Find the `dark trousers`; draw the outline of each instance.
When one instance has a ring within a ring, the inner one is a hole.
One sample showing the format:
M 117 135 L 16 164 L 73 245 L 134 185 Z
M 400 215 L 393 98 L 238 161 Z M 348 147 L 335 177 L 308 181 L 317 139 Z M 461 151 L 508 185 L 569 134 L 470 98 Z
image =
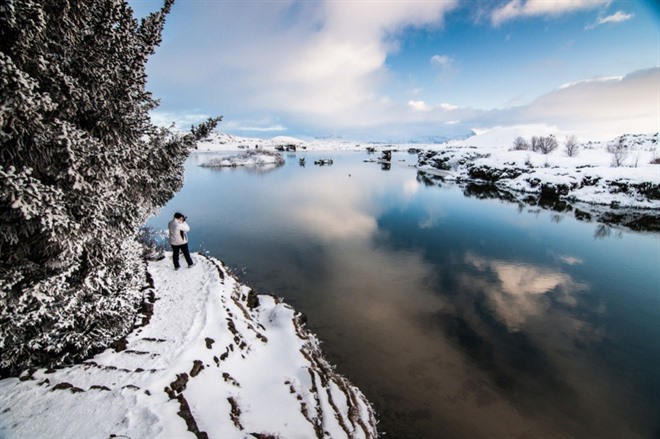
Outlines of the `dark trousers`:
M 192 265 L 194 261 L 192 261 L 187 243 L 182 245 L 171 245 L 173 252 L 173 262 L 175 268 L 179 268 L 179 251 L 183 252 L 184 257 L 188 265 Z

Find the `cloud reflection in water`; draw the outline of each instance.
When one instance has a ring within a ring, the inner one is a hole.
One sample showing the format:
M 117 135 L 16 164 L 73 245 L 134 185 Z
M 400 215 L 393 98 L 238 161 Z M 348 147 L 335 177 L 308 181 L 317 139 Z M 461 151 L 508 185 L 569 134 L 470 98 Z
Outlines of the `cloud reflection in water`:
M 587 289 L 587 285 L 573 280 L 570 276 L 557 270 L 521 263 L 516 263 L 500 260 L 488 260 L 470 253 L 465 256 L 465 262 L 480 271 L 493 273 L 497 277 L 497 282 L 485 282 L 482 286 L 493 309 L 499 318 L 507 327 L 511 331 L 519 331 L 528 319 L 547 313 L 551 307 L 554 300 L 574 308 L 577 303 L 574 294 Z M 554 297 L 550 298 L 551 292 Z

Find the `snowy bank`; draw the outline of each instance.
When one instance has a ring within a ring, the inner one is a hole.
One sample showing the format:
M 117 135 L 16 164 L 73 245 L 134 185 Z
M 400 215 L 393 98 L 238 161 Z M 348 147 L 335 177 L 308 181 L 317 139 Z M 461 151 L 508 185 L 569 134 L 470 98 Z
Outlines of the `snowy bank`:
M 660 209 L 660 165 L 658 161 L 658 133 L 647 135 L 625 135 L 608 142 L 590 142 L 579 144 L 573 157 L 568 155 L 565 147 L 560 140 L 556 149 L 546 154 L 529 150 L 513 149 L 513 139 L 499 140 L 489 132 L 485 143 L 477 136 L 473 139 L 451 142 L 441 147 L 419 152 L 417 166 L 426 181 L 455 181 L 464 184 L 468 182 L 491 186 L 483 192 L 506 192 L 507 196 L 528 204 L 541 205 L 553 205 L 561 209 L 568 203 L 587 207 L 589 217 L 595 215 L 596 219 L 637 216 L 657 229 Z
M 0 381 L 0 437 L 198 437 L 377 438 L 374 412 L 363 394 L 347 380 L 336 373 L 323 357 L 316 337 L 305 330 L 302 316 L 275 297 L 257 295 L 231 275 L 220 261 L 195 254 L 198 264 L 192 268 L 174 271 L 169 258 L 149 264 L 150 281 L 145 290 L 147 300 L 134 330 L 121 343 L 78 365 L 54 370 L 39 369 L 23 373 L 20 378 L 8 378 Z

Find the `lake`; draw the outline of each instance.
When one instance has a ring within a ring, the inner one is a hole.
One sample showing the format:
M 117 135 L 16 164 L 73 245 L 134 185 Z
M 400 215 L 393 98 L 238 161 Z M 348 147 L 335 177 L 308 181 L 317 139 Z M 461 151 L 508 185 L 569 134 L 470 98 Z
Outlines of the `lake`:
M 243 281 L 260 293 L 276 294 L 309 317 L 308 327 L 321 338 L 327 358 L 365 393 L 379 414 L 381 433 L 390 438 L 581 437 L 618 438 L 651 438 L 660 436 L 660 234 L 633 232 L 576 220 L 570 213 L 563 214 L 495 199 L 480 199 L 456 184 L 425 185 L 413 167 L 417 156 L 395 152 L 391 168 L 384 171 L 378 163 L 365 163 L 366 152 L 301 152 L 285 155 L 286 165 L 267 173 L 238 169 L 208 169 L 197 165 L 218 154 L 196 153 L 187 161 L 184 188 L 147 225 L 163 230 L 176 210 L 189 216 L 191 250 L 205 252 L 224 261 Z M 333 158 L 333 166 L 314 166 L 314 159 Z M 306 167 L 299 166 L 298 158 L 305 156 Z

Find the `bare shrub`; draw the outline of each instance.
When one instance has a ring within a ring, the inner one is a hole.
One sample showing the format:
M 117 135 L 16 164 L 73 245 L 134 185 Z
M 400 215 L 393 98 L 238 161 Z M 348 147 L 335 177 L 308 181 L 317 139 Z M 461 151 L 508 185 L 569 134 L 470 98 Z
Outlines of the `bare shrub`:
M 539 137 L 538 144 L 538 148 L 540 152 L 544 154 L 548 154 L 553 151 L 558 147 L 558 143 L 554 135 L 551 135 L 546 137 Z
M 533 136 L 531 139 L 531 147 L 532 151 L 537 152 L 539 152 L 540 148 L 540 137 L 536 136 Z
M 575 135 L 570 135 L 566 137 L 565 142 L 565 146 L 564 150 L 567 156 L 570 157 L 574 157 L 578 154 L 579 150 L 579 145 L 577 141 L 577 139 Z
M 615 143 L 611 143 L 607 145 L 607 152 L 612 155 L 612 167 L 618 167 L 622 166 L 626 159 L 628 158 L 629 152 L 627 145 L 625 145 L 623 137 L 622 137 Z
M 528 142 L 523 138 L 519 136 L 514 140 L 513 145 L 514 143 L 513 150 L 529 150 L 530 146 Z
M 660 165 L 660 157 L 658 157 L 657 151 L 654 150 L 653 152 L 653 156 L 651 161 L 650 164 L 653 164 Z

